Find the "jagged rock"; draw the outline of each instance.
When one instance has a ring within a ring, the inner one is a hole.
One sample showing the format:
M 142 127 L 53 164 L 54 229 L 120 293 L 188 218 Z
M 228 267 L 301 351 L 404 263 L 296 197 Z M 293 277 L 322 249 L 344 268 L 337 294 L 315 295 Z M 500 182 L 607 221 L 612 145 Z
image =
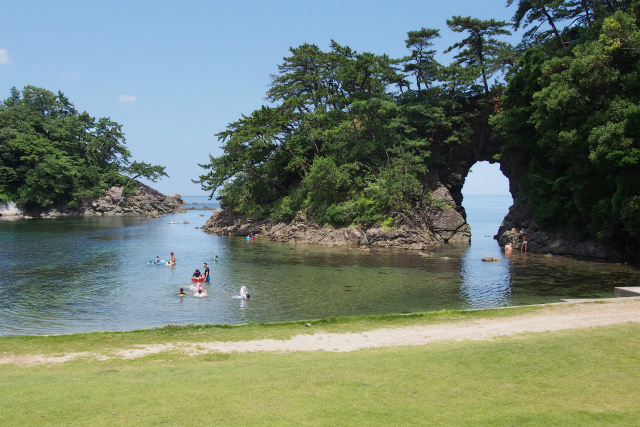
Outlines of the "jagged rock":
M 117 187 L 111 187 L 107 192 L 103 198 L 105 201 L 109 201 L 113 205 L 120 207 L 127 207 L 127 202 L 125 197 L 124 199 L 123 188 Z
M 540 228 L 530 210 L 516 202 L 510 209 L 499 228 L 496 238 L 501 246 L 511 244 L 515 250 L 521 249 L 523 238 L 526 234 L 528 240 L 527 251 L 533 253 L 572 256 L 586 258 L 611 259 L 624 259 L 625 255 L 610 245 L 591 240 L 583 240 L 576 238 L 567 228 L 554 231 L 547 231 Z
M 115 187 L 108 189 L 102 197 L 75 208 L 71 208 L 64 206 L 54 206 L 49 208 L 27 212 L 28 216 L 45 217 L 53 217 L 79 215 L 144 215 L 151 218 L 156 218 L 163 214 L 187 211 L 180 206 L 185 203 L 179 194 L 174 194 L 170 196 L 166 196 L 154 189 L 136 181 L 137 189 L 129 195 L 125 194 L 123 188 Z
M 439 185 L 432 195 L 439 205 L 426 209 L 417 209 L 410 214 L 399 214 L 391 228 L 383 228 L 377 227 L 366 229 L 359 227 L 334 228 L 330 225 L 321 225 L 307 221 L 306 213 L 300 212 L 293 221 L 279 222 L 263 220 L 259 221 L 242 217 L 227 210 L 217 210 L 208 220 L 203 229 L 208 232 L 225 235 L 237 235 L 244 236 L 251 233 L 258 234 L 273 241 L 296 243 L 305 243 L 336 246 L 371 246 L 420 250 L 444 243 L 470 243 L 470 229 L 448 189 Z
M 23 213 L 22 209 L 19 208 L 15 202 L 0 202 L 0 216 L 15 216 L 22 215 Z

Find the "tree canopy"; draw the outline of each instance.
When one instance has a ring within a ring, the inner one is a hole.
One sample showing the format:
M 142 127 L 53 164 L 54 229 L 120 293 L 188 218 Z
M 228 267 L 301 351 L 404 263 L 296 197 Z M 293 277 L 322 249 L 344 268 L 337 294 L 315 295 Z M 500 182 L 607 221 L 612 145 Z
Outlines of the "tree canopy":
M 71 102 L 61 92 L 57 94 L 41 88 L 26 86 L 21 92 L 12 87 L 10 95 L 0 106 L 0 201 L 15 201 L 28 207 L 47 207 L 57 203 L 73 207 L 99 196 L 112 185 L 128 186 L 133 181 L 125 175 L 132 175 L 134 179 L 141 176 L 154 180 L 166 175 L 164 167 L 130 161 L 131 154 L 126 147 L 126 142 L 121 125 L 107 118 L 95 119 L 86 112 L 79 113 Z
M 578 236 L 616 242 L 626 248 L 636 248 L 640 237 L 640 86 L 640 29 L 638 25 L 640 3 L 636 1 L 602 2 L 593 1 L 582 4 L 556 2 L 556 8 L 573 6 L 576 11 L 565 15 L 575 17 L 584 27 L 566 27 L 561 35 L 562 49 L 558 50 L 559 37 L 552 37 L 528 49 L 511 71 L 509 85 L 503 98 L 504 110 L 491 120 L 505 141 L 503 154 L 519 151 L 528 153 L 531 160 L 517 196 L 533 210 L 539 223 L 548 228 L 569 226 Z
M 225 207 L 256 218 L 291 219 L 301 211 L 317 221 L 342 224 L 383 222 L 401 212 L 429 204 L 428 173 L 454 159 L 451 154 L 479 139 L 500 140 L 497 162 L 516 152 L 525 154 L 524 174 L 514 198 L 532 208 L 538 221 L 547 228 L 569 227 L 579 236 L 615 242 L 624 247 L 634 247 L 640 238 L 640 116 L 640 54 L 640 0 L 506 0 L 518 5 L 512 21 L 512 29 L 527 28 L 521 44 L 515 49 L 501 37 L 510 33 L 507 22 L 453 16 L 446 24 L 464 37 L 446 50 L 456 52 L 455 60 L 449 65 L 438 64 L 432 46 L 440 31 L 424 28 L 409 32 L 405 43 L 410 54 L 400 59 L 353 50 L 334 41 L 326 52 L 308 43 L 295 48 L 278 68 L 265 98 L 271 103 L 238 119 L 217 135 L 222 144 L 223 154 L 202 165 L 207 172 L 196 181 L 224 202 Z
M 399 212 L 424 201 L 422 180 L 428 171 L 430 146 L 436 138 L 444 143 L 459 143 L 463 133 L 455 113 L 458 104 L 451 101 L 437 82 L 441 67 L 426 48 L 437 32 L 423 30 L 411 34 L 407 43 L 414 53 L 403 60 L 392 60 L 385 55 L 357 52 L 333 41 L 329 53 L 308 44 L 293 49 L 274 77 L 266 97 L 275 105 L 265 106 L 229 125 L 218 137 L 223 143 L 224 154 L 201 166 L 210 171 L 199 180 L 205 190 L 219 193 L 226 206 L 250 216 L 291 219 L 302 209 L 320 222 L 347 224 L 354 222 L 370 223 L 387 219 L 392 211 Z M 418 90 L 403 91 L 411 86 L 398 66 L 416 75 Z M 422 98 L 430 100 L 423 105 Z

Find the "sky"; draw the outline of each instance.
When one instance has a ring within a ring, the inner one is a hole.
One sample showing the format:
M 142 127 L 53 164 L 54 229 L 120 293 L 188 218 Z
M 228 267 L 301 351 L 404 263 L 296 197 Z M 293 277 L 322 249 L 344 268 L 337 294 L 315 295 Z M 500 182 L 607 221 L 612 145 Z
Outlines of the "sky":
M 154 183 L 145 182 L 165 194 L 179 193 L 183 196 L 209 195 L 192 181 L 207 171 L 199 166 L 222 154 L 216 134 L 225 130 L 227 125 L 268 103 L 264 98 L 270 82 L 270 74 L 275 74 L 291 48 L 309 42 L 327 51 L 332 39 L 359 52 L 370 52 L 400 58 L 409 54 L 404 42 L 408 32 L 424 27 L 440 29 L 441 37 L 434 48 L 441 52 L 464 37 L 447 29 L 446 20 L 455 15 L 510 21 L 514 8 L 505 8 L 506 0 L 459 0 L 451 1 L 417 0 L 329 0 L 321 1 L 295 0 L 236 0 L 232 1 L 204 0 L 169 1 L 117 0 L 100 2 L 61 0 L 0 0 L 3 16 L 0 34 L 0 99 L 8 98 L 12 87 L 19 89 L 30 85 L 65 94 L 79 111 L 87 111 L 93 118 L 107 117 L 121 124 L 132 159 L 165 166 L 169 177 Z M 497 166 L 486 163 L 472 167 L 463 194 L 508 194 L 508 182 Z M 437 58 L 441 63 L 450 63 L 450 56 L 439 54 Z M 510 43 L 517 44 L 519 35 L 515 34 Z

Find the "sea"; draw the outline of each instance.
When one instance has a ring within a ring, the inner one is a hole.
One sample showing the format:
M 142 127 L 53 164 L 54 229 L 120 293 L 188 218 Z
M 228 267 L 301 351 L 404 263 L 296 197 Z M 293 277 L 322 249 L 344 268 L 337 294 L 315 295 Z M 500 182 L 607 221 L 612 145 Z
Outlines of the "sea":
M 610 298 L 616 286 L 636 286 L 640 281 L 640 269 L 630 265 L 521 253 L 517 248 L 509 258 L 505 256 L 494 237 L 512 202 L 511 196 L 466 196 L 463 202 L 472 231 L 471 244 L 441 246 L 428 251 L 429 256 L 419 256 L 417 251 L 377 248 L 365 251 L 354 248 L 282 243 L 210 234 L 201 229 L 218 204 L 205 196 L 182 197 L 190 210 L 153 219 L 125 216 L 82 217 L 47 219 L 19 219 L 0 216 L 0 335 L 45 335 L 105 331 L 126 331 L 174 325 L 203 324 L 231 324 L 307 320 L 343 316 L 423 312 L 450 309 L 480 309 L 557 302 L 565 299 Z M 209 295 L 205 298 L 193 297 L 191 275 L 206 262 L 210 267 L 211 283 L 202 285 Z M 149 264 L 158 257 L 167 260 L 173 250 L 177 259 L 173 266 Z M 244 285 L 252 296 L 249 300 L 234 299 Z M 180 287 L 187 289 L 187 297 L 176 296 Z M 496 262 L 482 262 L 482 257 L 501 258 Z

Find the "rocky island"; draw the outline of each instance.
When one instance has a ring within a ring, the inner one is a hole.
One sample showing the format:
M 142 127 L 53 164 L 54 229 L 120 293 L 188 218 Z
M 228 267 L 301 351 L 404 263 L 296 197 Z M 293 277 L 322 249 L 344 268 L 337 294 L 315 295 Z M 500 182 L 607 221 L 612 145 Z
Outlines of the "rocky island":
M 366 228 L 362 226 L 344 227 L 335 227 L 329 224 L 321 224 L 307 219 L 303 211 L 291 221 L 256 220 L 239 215 L 230 210 L 218 210 L 209 219 L 202 230 L 223 235 L 245 236 L 252 233 L 275 241 L 343 246 L 348 245 L 384 247 L 403 249 L 421 250 L 445 243 L 469 243 L 471 238 L 471 229 L 464 217 L 464 211 L 458 207 L 445 187 L 441 186 L 433 193 L 441 205 L 429 207 L 423 211 L 416 210 L 412 214 L 398 213 L 392 227 L 375 227 Z
M 187 211 L 182 206 L 185 202 L 178 193 L 167 196 L 146 185 L 136 181 L 136 190 L 127 195 L 122 187 L 112 187 L 101 197 L 73 208 L 66 206 L 55 205 L 45 208 L 21 209 L 14 204 L 0 203 L 0 215 L 10 215 L 28 217 L 53 218 L 53 217 L 83 215 L 89 216 L 102 215 L 143 215 L 153 218 L 166 214 Z
M 514 203 L 495 236 L 499 243 L 519 248 L 526 236 L 529 252 L 567 256 L 638 261 L 640 254 L 640 139 L 638 132 L 640 93 L 636 72 L 639 65 L 637 11 L 623 2 L 607 8 L 589 6 L 589 2 L 563 2 L 550 7 L 556 15 L 544 14 L 528 3 L 513 16 L 514 27 L 531 25 L 518 50 L 493 36 L 510 34 L 508 22 L 455 16 L 445 22 L 451 31 L 465 35 L 445 52 L 457 53 L 449 66 L 437 63 L 433 41 L 440 36 L 439 30 L 424 28 L 406 33 L 407 56 L 396 59 L 367 52 L 361 53 L 333 41 L 328 52 L 311 43 L 293 47 L 273 77 L 265 99 L 272 103 L 243 116 L 217 135 L 224 154 L 211 158 L 199 180 L 203 189 L 217 195 L 224 210 L 213 215 L 204 230 L 222 234 L 255 234 L 274 240 L 338 245 L 379 246 L 421 250 L 445 243 L 469 243 L 470 237 L 461 190 L 471 167 L 480 160 L 498 164 L 509 182 Z M 553 20 L 564 21 L 563 31 L 542 31 L 548 26 L 557 29 Z M 501 72 L 506 76 L 504 83 L 490 84 Z

